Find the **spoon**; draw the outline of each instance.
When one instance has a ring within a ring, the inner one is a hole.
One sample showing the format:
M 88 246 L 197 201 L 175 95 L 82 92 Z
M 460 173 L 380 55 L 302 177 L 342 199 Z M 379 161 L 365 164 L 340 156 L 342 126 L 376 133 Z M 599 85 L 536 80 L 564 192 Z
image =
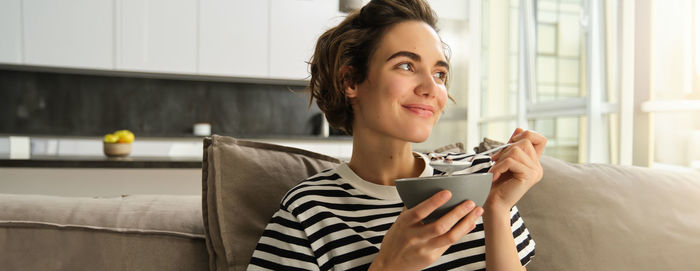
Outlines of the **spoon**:
M 513 144 L 509 143 L 474 155 L 469 159 L 460 160 L 456 161 L 443 159 L 431 160 L 429 164 L 434 168 L 442 172 L 446 172 L 448 176 L 451 176 L 453 172 L 463 170 L 469 168 L 472 164 L 474 159 L 478 156 L 482 156 L 496 152 L 501 150 Z

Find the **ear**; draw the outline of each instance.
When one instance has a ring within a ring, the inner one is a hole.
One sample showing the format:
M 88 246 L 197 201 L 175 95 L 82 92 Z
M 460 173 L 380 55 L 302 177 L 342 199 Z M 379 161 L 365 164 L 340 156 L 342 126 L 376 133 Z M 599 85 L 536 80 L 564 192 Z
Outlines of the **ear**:
M 357 97 L 357 85 L 352 78 L 352 74 L 354 70 L 352 66 L 341 66 L 339 73 L 339 77 L 343 85 L 343 89 L 345 97 L 349 98 L 353 98 Z

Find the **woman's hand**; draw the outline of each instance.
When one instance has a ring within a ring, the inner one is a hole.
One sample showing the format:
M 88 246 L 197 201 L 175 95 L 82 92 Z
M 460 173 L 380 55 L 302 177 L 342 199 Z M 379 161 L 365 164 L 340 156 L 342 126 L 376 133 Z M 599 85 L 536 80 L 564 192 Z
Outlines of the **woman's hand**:
M 493 173 L 493 181 L 490 193 L 484 206 L 489 211 L 494 210 L 500 213 L 507 212 L 514 206 L 527 191 L 541 179 L 543 175 L 543 171 L 539 161 L 547 141 L 545 137 L 536 132 L 517 128 L 509 141 L 512 145 L 496 154 L 491 158 L 496 162 L 489 171 Z
M 452 245 L 475 228 L 475 223 L 484 211 L 481 207 L 475 207 L 474 201 L 466 201 L 460 204 L 439 219 L 429 224 L 423 224 L 421 221 L 451 198 L 451 193 L 446 190 L 442 190 L 413 208 L 403 211 L 392 226 L 387 232 L 383 239 L 380 250 L 368 270 L 421 270 L 433 263 Z

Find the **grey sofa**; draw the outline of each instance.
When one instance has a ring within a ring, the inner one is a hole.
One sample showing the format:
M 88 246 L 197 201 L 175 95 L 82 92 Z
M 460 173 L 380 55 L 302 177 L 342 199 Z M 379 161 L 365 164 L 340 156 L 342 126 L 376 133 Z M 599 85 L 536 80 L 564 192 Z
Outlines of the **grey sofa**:
M 208 270 L 208 258 L 202 224 L 200 196 L 139 195 L 110 198 L 76 198 L 36 195 L 16 195 L 0 194 L 0 270 Z
M 218 136 L 205 139 L 202 197 L 141 195 L 107 199 L 67 198 L 40 196 L 0 195 L 0 270 L 244 270 L 258 237 L 286 191 L 298 181 L 320 170 L 340 163 L 337 159 L 303 150 Z M 572 164 L 546 156 L 540 159 L 545 171 L 543 179 L 517 204 L 537 246 L 535 259 L 528 266 L 528 270 L 700 270 L 700 209 L 700 175 L 697 171 L 675 172 L 634 167 L 593 164 L 589 165 Z

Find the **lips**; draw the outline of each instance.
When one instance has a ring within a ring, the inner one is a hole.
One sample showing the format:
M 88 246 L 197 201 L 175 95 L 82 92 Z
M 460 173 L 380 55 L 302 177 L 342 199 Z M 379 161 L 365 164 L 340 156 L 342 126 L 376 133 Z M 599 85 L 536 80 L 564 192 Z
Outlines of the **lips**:
M 434 115 L 434 111 L 435 111 L 433 106 L 422 104 L 410 104 L 406 105 L 402 105 L 404 108 L 422 117 L 431 117 Z

